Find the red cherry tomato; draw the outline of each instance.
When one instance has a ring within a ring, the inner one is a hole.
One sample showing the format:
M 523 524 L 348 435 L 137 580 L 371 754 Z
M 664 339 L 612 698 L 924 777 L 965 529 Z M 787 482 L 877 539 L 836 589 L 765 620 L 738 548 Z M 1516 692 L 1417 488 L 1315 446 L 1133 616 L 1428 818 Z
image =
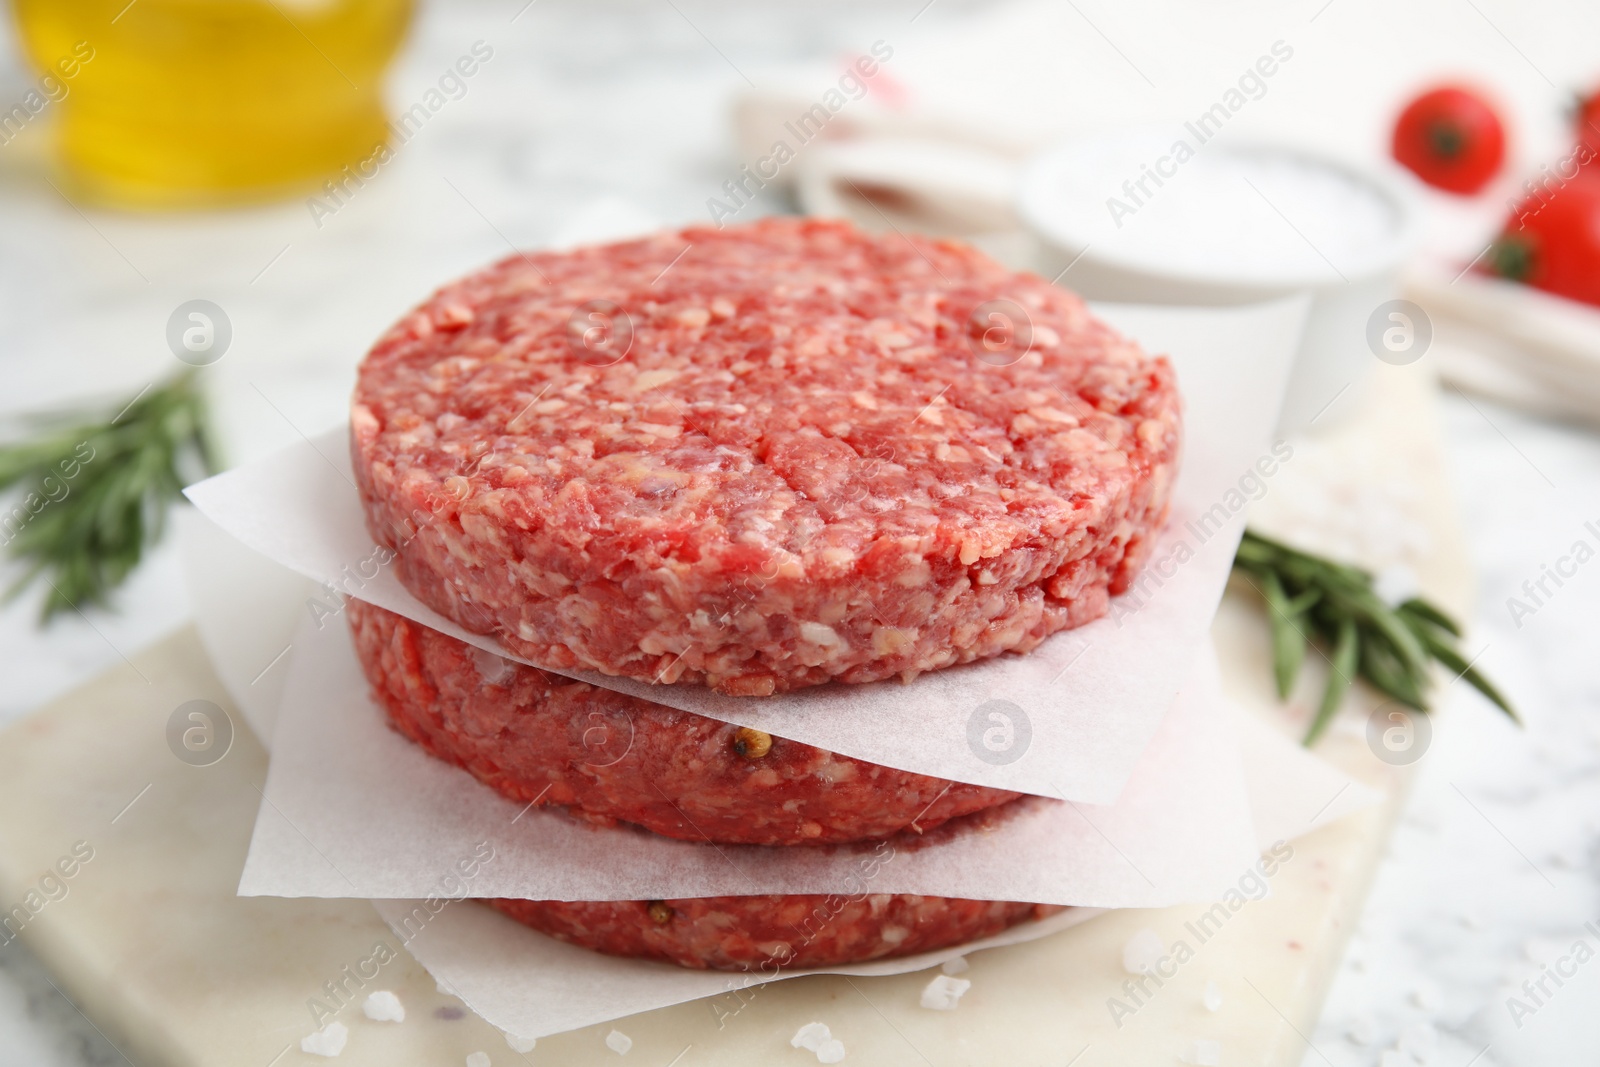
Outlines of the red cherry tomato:
M 1576 118 L 1576 135 L 1578 144 L 1582 153 L 1579 157 L 1579 162 L 1585 166 L 1591 166 L 1600 156 L 1600 91 L 1596 91 L 1585 99 L 1581 100 Z
M 1489 254 L 1487 268 L 1492 273 L 1576 300 L 1600 306 L 1600 180 L 1571 180 L 1550 191 L 1531 196 L 1519 206 Z
M 1392 151 L 1394 158 L 1430 185 L 1459 194 L 1472 194 L 1481 190 L 1500 170 L 1504 157 L 1504 131 L 1496 111 L 1482 96 L 1466 88 L 1447 86 L 1428 91 L 1411 102 L 1400 115 L 1393 132 Z

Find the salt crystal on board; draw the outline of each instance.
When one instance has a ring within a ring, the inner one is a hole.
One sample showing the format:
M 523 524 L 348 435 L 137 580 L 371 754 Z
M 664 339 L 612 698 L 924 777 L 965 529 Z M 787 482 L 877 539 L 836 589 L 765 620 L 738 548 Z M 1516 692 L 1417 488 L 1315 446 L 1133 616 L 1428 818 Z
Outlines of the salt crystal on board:
M 342 1051 L 347 1043 L 349 1032 L 345 1025 L 334 1020 L 321 1030 L 303 1038 L 300 1044 L 303 1052 L 328 1058 L 337 1057 Z
M 390 991 L 380 990 L 369 995 L 363 1003 L 362 1009 L 367 1018 L 377 1021 L 403 1022 L 405 1018 L 405 1010 L 397 995 Z
M 960 999 L 970 988 L 972 983 L 968 980 L 941 974 L 933 978 L 922 991 L 920 1003 L 923 1008 L 938 1010 L 954 1010 Z
M 1142 929 L 1134 934 L 1125 944 L 1122 953 L 1122 962 L 1124 970 L 1131 974 L 1143 974 L 1153 969 L 1161 958 L 1166 954 L 1166 947 L 1159 936 L 1151 929 Z
M 819 1022 L 811 1022 L 801 1027 L 791 1039 L 791 1046 L 795 1048 L 804 1048 L 814 1052 L 831 1037 L 829 1029 L 826 1025 Z

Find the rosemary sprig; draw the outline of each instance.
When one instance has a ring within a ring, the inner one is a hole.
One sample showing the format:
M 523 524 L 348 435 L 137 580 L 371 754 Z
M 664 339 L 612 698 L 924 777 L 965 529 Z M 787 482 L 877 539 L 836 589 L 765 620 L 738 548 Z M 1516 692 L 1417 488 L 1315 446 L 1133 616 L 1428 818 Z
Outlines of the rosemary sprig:
M 1378 690 L 1412 708 L 1427 712 L 1428 666 L 1435 659 L 1471 685 L 1517 722 L 1521 722 L 1505 697 L 1461 655 L 1455 644 L 1461 628 L 1437 607 L 1415 597 L 1393 608 L 1374 591 L 1372 575 L 1363 570 L 1307 553 L 1246 530 L 1233 565 L 1248 576 L 1267 602 L 1270 614 L 1274 675 L 1279 698 L 1287 698 L 1303 663 L 1308 641 L 1327 647 L 1331 666 L 1329 679 L 1304 744 L 1313 745 L 1333 718 L 1353 678 L 1359 675 Z
M 204 400 L 191 369 L 164 383 L 149 387 L 111 414 L 60 416 L 34 421 L 35 437 L 0 447 L 0 492 L 16 489 L 0 505 L 0 542 L 11 557 L 27 562 L 27 570 L 4 594 L 8 601 L 41 578 L 53 588 L 42 605 L 41 624 L 66 610 L 107 603 L 109 594 L 138 565 L 146 548 L 161 537 L 167 507 L 179 497 L 190 473 L 200 476 L 218 470 L 217 456 L 209 435 Z

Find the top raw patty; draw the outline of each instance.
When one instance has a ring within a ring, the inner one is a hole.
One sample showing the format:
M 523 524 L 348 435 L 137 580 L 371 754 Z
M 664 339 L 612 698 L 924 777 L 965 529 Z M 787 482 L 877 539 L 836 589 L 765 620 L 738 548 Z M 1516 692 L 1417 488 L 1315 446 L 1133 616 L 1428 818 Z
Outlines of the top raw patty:
M 584 668 L 661 683 L 697 683 L 755 696 L 835 680 L 860 683 L 1032 648 L 1053 632 L 1097 618 L 1132 579 L 1165 515 L 1179 449 L 1179 403 L 1172 369 L 1090 315 L 1080 298 L 957 243 L 871 235 L 839 222 L 771 218 L 745 227 L 691 229 L 613 245 L 514 257 L 444 288 L 381 338 L 361 365 L 351 418 L 354 465 L 373 537 L 396 551 L 399 577 L 422 601 L 471 630 L 495 634 L 511 651 L 552 668 Z

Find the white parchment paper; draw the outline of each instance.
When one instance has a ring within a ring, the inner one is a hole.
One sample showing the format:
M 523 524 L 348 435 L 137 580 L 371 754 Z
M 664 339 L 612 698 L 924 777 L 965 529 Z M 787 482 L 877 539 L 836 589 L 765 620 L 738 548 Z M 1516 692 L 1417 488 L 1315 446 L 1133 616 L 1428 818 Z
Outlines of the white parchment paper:
M 447 903 L 436 899 L 431 905 L 423 900 L 373 900 L 373 904 L 409 952 L 450 992 L 493 1025 L 522 1037 L 538 1037 L 705 997 L 712 1016 L 736 1011 L 762 982 L 818 973 L 872 976 L 906 973 L 933 967 L 952 957 L 1043 938 L 1103 914 L 1104 908 L 1074 907 L 1042 921 L 1024 923 L 987 939 L 911 957 L 814 970 L 740 973 L 691 971 L 666 964 L 604 956 L 545 937 L 488 908 L 463 900 Z M 1257 719 L 1240 718 L 1247 783 L 1261 851 L 1279 841 L 1292 839 L 1373 803 L 1378 796 Z M 1243 864 L 1232 871 L 1236 886 L 1249 868 Z
M 539 1037 L 704 997 L 713 1016 L 734 1011 L 752 995 L 749 986 L 819 972 L 873 977 L 928 969 L 956 956 L 1045 937 L 1103 914 L 1103 908 L 1074 907 L 1042 921 L 1025 923 L 988 939 L 906 958 L 807 971 L 740 974 L 690 971 L 670 965 L 608 957 L 547 938 L 490 909 L 463 901 L 447 904 L 434 914 L 422 900 L 373 900 L 374 906 L 406 947 L 442 986 L 495 1026 L 522 1037 Z M 1260 721 L 1246 716 L 1240 719 L 1246 777 L 1260 850 L 1301 835 L 1376 802 L 1377 793 L 1353 780 Z M 1243 865 L 1233 872 L 1235 880 L 1246 873 Z
M 456 996 L 492 1025 L 517 1036 L 536 1038 L 687 1001 L 729 994 L 720 1011 L 734 1012 L 750 992 L 766 982 L 816 974 L 883 976 L 922 970 L 969 953 L 1043 938 L 1103 914 L 1098 908 L 1071 908 L 1040 921 L 1022 923 L 990 938 L 913 956 L 819 969 L 738 972 L 693 971 L 665 963 L 606 956 L 548 938 L 487 907 L 466 902 L 448 905 L 424 923 L 418 921 L 422 902 L 382 900 L 372 902 L 406 948 L 434 977 L 440 988 Z
M 954 780 L 1099 804 L 1114 802 L 1178 690 L 1210 623 L 1244 522 L 1246 495 L 1239 482 L 1270 460 L 1270 435 L 1306 305 L 1299 299 L 1231 309 L 1098 307 L 1097 311 L 1152 351 L 1169 353 L 1175 362 L 1186 408 L 1184 466 L 1176 487 L 1173 517 L 1136 589 L 1115 601 L 1112 616 L 1053 638 L 1027 656 L 1009 656 L 923 675 L 914 682 L 825 686 L 760 699 L 722 696 L 699 686 L 646 684 L 592 673 L 561 671 L 592 683 L 880 764 Z M 345 429 L 341 427 L 270 458 L 202 482 L 186 492 L 204 514 L 247 546 L 324 585 L 350 593 L 496 653 L 506 654 L 495 640 L 464 631 L 411 598 L 389 570 L 371 565 L 375 547 L 365 528 L 350 472 Z M 1000 763 L 979 750 L 984 720 L 977 708 L 991 700 L 1007 700 L 1021 712 L 1015 727 L 1029 737 L 1020 758 Z
M 786 848 L 720 845 L 676 840 L 628 828 L 600 829 L 555 810 L 533 809 L 509 800 L 391 730 L 382 711 L 371 702 L 346 631 L 330 628 L 301 636 L 293 652 L 261 808 L 239 890 L 244 895 L 351 897 L 501 896 L 534 899 L 611 900 L 861 891 L 861 871 L 871 869 L 871 891 L 1108 907 L 1153 907 L 1210 898 L 1233 883 L 1255 852 L 1255 838 L 1233 718 L 1224 706 L 1209 644 L 1115 805 L 1102 807 L 1033 797 L 979 826 L 872 845 Z
M 373 902 L 404 944 L 442 984 L 497 1027 L 525 1036 L 541 1036 L 805 972 L 741 975 L 694 972 L 651 962 L 604 957 L 545 937 L 464 898 L 432 912 L 427 901 L 382 899 Z M 179 526 L 191 583 L 206 594 L 197 598 L 198 622 L 218 671 L 241 693 L 279 693 L 286 687 L 295 650 L 318 645 L 309 636 L 297 643 L 287 620 L 304 595 L 303 580 L 242 547 L 197 515 Z M 1245 778 L 1259 848 L 1298 835 L 1372 803 L 1375 795 L 1264 724 L 1246 716 L 1239 721 Z M 366 878 L 353 857 L 328 840 L 320 854 L 273 804 L 283 804 L 303 824 L 317 828 L 349 802 L 339 795 L 296 801 L 270 781 L 257 837 L 288 834 L 299 844 L 288 851 L 313 885 L 339 893 L 351 891 L 338 869 Z M 404 765 L 388 757 L 419 759 L 426 797 L 439 787 L 464 793 L 464 803 L 497 807 L 493 820 L 532 825 L 533 811 L 518 820 L 514 807 L 453 768 L 431 761 L 384 728 L 355 743 L 383 746 L 385 768 L 378 769 L 380 782 Z M 480 839 L 463 830 L 428 856 L 414 857 L 413 893 L 435 897 L 432 906 L 472 893 L 471 884 L 504 859 L 517 840 L 503 841 L 471 880 L 460 878 L 458 862 L 475 854 Z M 862 975 L 902 973 L 931 967 L 953 956 L 1042 937 L 1100 914 L 1100 908 L 1075 907 L 1042 922 L 1022 924 L 992 939 L 908 958 L 837 968 L 835 973 Z M 350 675 L 355 665 L 344 660 L 345 691 L 295 671 L 297 685 L 308 684 L 314 699 L 291 704 L 323 729 L 338 721 L 339 705 L 361 707 Z M 379 833 L 404 839 L 403 810 L 388 807 L 374 813 Z M 256 701 L 250 724 L 267 738 L 280 709 L 264 720 L 264 699 Z M 401 773 L 391 794 L 404 802 L 413 784 Z M 1105 829 L 1101 809 L 1084 806 L 1081 811 Z M 252 854 L 252 864 L 267 861 L 266 851 Z M 367 704 L 368 726 L 380 713 Z M 893 859 L 872 880 L 889 876 Z M 338 655 L 336 641 L 320 643 Z

